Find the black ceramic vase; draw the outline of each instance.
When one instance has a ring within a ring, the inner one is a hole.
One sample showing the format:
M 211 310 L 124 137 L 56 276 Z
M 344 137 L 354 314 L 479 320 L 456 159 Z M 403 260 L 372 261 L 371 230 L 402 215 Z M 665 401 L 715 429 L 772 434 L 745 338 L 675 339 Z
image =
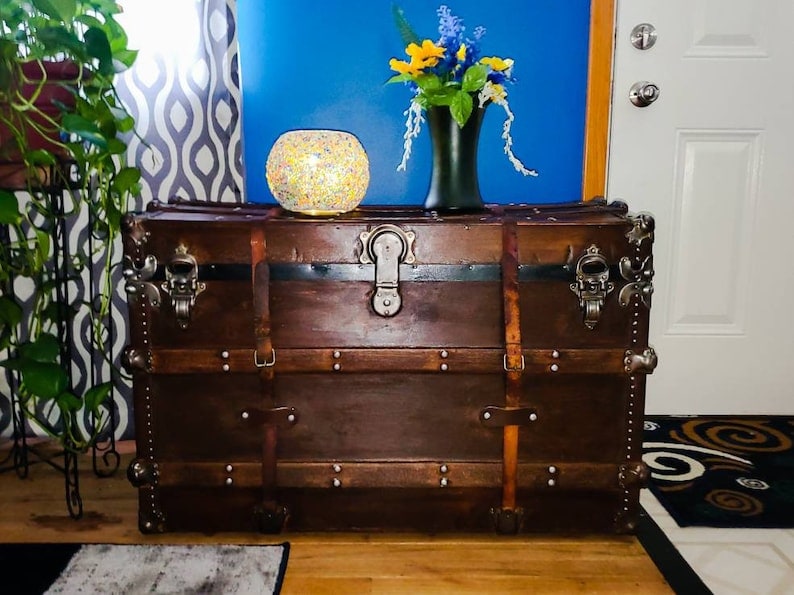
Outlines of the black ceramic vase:
M 469 119 L 463 127 L 459 127 L 446 106 L 437 106 L 426 109 L 426 116 L 432 143 L 433 164 L 430 188 L 424 204 L 425 210 L 450 211 L 475 211 L 484 209 L 479 189 L 477 165 L 478 140 L 485 109 L 475 107 Z

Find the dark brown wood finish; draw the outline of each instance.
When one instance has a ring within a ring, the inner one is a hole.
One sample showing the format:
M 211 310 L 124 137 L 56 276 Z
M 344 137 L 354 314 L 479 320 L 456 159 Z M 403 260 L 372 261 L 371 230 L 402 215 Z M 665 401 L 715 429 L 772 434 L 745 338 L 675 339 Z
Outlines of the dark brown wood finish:
M 126 356 L 134 378 L 138 454 L 130 474 L 140 491 L 140 524 L 142 531 L 263 530 L 262 509 L 287 507 L 286 531 L 373 529 L 437 531 L 512 530 L 492 512 L 501 509 L 524 511 L 513 527 L 526 531 L 632 531 L 637 514 L 639 489 L 645 473 L 640 456 L 645 377 L 656 363 L 647 343 L 652 221 L 628 215 L 625 205 L 590 204 L 492 208 L 476 215 L 441 216 L 410 209 L 364 209 L 331 219 L 312 219 L 262 207 L 225 207 L 212 204 L 157 205 L 127 221 L 126 247 L 132 340 Z M 400 311 L 383 317 L 372 308 L 376 265 L 361 261 L 365 237 L 386 224 L 411 235 L 413 257 L 399 266 Z M 189 306 L 175 305 L 164 285 L 185 254 L 194 257 L 200 289 Z M 577 265 L 589 262 L 609 280 L 602 305 L 587 314 L 577 297 Z

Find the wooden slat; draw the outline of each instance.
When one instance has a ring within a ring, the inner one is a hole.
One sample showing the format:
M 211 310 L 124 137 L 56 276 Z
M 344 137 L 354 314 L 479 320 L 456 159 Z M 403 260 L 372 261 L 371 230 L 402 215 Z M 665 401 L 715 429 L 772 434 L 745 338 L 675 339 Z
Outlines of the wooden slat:
M 445 487 L 458 488 L 493 487 L 501 484 L 502 462 L 427 462 L 377 462 L 342 461 L 302 462 L 278 461 L 277 469 L 279 486 L 286 488 L 334 488 L 334 480 L 338 480 L 338 488 L 441 488 L 440 479 L 446 479 Z M 619 490 L 620 465 L 615 464 L 574 462 L 550 465 L 546 463 L 520 463 L 516 464 L 518 488 L 537 490 Z M 165 488 L 177 486 L 246 488 L 261 486 L 261 463 L 229 461 L 190 463 L 168 461 L 158 461 L 160 476 L 159 485 Z M 447 469 L 440 472 L 442 465 Z
M 591 0 L 590 40 L 584 148 L 582 200 L 590 200 L 595 197 L 604 196 L 606 189 L 606 176 L 608 149 L 612 70 L 612 61 L 614 38 L 614 0 Z

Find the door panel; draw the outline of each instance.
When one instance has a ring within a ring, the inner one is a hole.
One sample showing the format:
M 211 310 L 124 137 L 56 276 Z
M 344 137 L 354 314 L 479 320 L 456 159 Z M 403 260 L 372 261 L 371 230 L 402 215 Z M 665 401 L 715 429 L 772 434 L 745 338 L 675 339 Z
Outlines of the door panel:
M 794 203 L 791 151 L 794 134 L 794 42 L 787 28 L 794 17 L 794 4 L 787 0 L 678 0 L 663 2 L 648 0 L 618 0 L 608 186 L 609 199 L 625 199 L 633 210 L 652 212 L 656 219 L 654 302 L 651 317 L 651 339 L 661 363 L 648 383 L 647 412 L 652 413 L 794 414 L 794 367 L 787 362 L 794 349 L 791 297 L 794 293 L 794 275 L 788 259 Z M 658 100 L 645 108 L 634 107 L 627 97 L 632 83 L 643 80 L 653 81 L 661 90 Z M 650 22 L 657 30 L 657 43 L 649 49 L 637 50 L 629 41 L 634 25 Z

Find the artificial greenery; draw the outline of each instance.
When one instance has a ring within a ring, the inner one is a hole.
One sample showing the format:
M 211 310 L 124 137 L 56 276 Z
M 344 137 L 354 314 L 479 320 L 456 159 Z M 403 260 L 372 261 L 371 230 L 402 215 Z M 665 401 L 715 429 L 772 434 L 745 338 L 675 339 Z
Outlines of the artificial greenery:
M 78 395 L 71 384 L 71 364 L 63 345 L 65 328 L 82 308 L 90 313 L 93 346 L 108 359 L 109 319 L 113 282 L 114 255 L 124 213 L 139 188 L 140 170 L 125 165 L 126 140 L 134 131 L 134 121 L 121 102 L 115 86 L 116 75 L 133 64 L 137 53 L 127 48 L 127 34 L 116 19 L 122 8 L 113 0 L 0 0 L 0 171 L 21 171 L 22 187 L 11 185 L 4 189 L 0 174 L 0 225 L 5 226 L 5 240 L 0 247 L 0 353 L 8 354 L 0 365 L 14 372 L 16 393 L 22 414 L 69 450 L 84 451 L 100 436 L 107 421 L 102 408 L 112 390 L 113 379 L 89 387 Z M 97 262 L 101 262 L 100 289 L 91 301 L 67 304 L 62 289 Z M 59 263 L 54 238 L 66 220 L 88 222 L 89 240 L 70 250 L 68 262 Z M 71 63 L 73 76 L 64 82 L 53 82 L 48 75 L 52 61 Z M 94 423 L 85 431 L 77 421 L 81 411 L 91 412 Z M 42 105 L 48 87 L 57 86 L 61 98 Z

